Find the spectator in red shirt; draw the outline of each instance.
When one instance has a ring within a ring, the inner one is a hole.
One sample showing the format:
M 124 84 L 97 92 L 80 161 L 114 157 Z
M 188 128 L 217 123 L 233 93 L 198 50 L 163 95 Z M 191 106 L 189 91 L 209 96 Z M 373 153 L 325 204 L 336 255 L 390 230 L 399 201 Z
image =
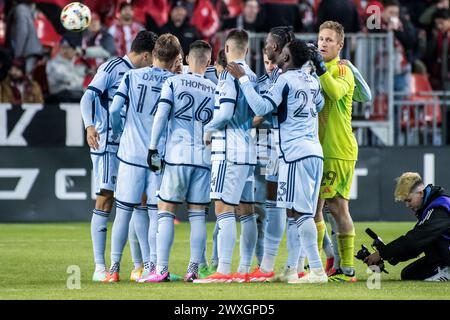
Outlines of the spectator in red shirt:
M 111 26 L 108 31 L 114 38 L 115 43 L 117 52 L 119 56 L 123 56 L 129 52 L 131 47 L 131 43 L 136 36 L 138 32 L 144 29 L 142 25 L 138 23 L 133 21 L 134 11 L 133 7 L 131 3 L 121 3 L 119 11 L 119 17 Z
M 187 0 L 186 3 L 188 7 L 188 12 L 192 12 L 190 23 L 197 28 L 204 39 L 207 40 L 213 36 L 218 30 L 220 26 L 220 20 L 218 15 L 213 5 L 210 0 Z

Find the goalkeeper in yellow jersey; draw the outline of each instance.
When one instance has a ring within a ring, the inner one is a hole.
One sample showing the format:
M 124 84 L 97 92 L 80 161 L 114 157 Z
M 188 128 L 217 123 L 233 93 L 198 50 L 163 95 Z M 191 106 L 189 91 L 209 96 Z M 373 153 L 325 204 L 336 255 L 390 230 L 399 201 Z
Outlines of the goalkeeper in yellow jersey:
M 324 156 L 324 165 L 317 213 L 321 213 L 325 201 L 337 224 L 337 232 L 338 248 L 341 261 L 340 266 L 334 274 L 330 275 L 330 281 L 356 282 L 354 267 L 354 243 L 355 231 L 348 205 L 352 180 L 358 152 L 358 146 L 352 130 L 351 122 L 352 116 L 352 101 L 355 85 L 354 75 L 348 66 L 339 64 L 339 55 L 344 43 L 344 31 L 343 26 L 336 22 L 326 21 L 319 27 L 318 48 L 312 49 L 312 60 L 316 68 L 316 72 L 319 77 L 325 99 L 325 106 L 319 114 L 319 138 L 322 145 Z M 323 224 L 323 217 L 321 222 L 316 220 L 316 224 Z

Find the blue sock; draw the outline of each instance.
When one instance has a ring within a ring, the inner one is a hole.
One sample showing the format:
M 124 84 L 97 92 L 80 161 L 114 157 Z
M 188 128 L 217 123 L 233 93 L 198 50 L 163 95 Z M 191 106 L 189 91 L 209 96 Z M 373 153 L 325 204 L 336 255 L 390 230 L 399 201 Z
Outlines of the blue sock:
M 213 233 L 212 242 L 212 247 L 211 266 L 213 267 L 217 267 L 218 265 L 219 258 L 218 257 L 218 250 L 217 246 L 218 242 L 217 240 L 219 229 L 218 221 L 217 223 L 216 221 Z
M 266 215 L 265 210 L 265 204 L 259 204 L 255 204 L 255 208 L 256 207 L 258 212 L 257 223 L 258 235 L 257 242 L 255 250 L 255 255 L 257 259 L 257 262 L 259 266 L 261 265 L 264 252 L 264 243 L 265 231 L 267 223 Z
M 153 268 L 156 268 L 157 256 L 156 239 L 158 224 L 158 211 L 156 205 L 148 205 L 149 227 L 148 236 L 148 240 L 150 252 L 150 261 Z
M 134 213 L 133 213 L 130 220 L 129 227 L 128 238 L 130 246 L 130 250 L 132 259 L 134 265 L 134 269 L 137 269 L 142 266 L 143 262 L 141 251 L 139 244 L 138 238 L 136 234 L 135 223 L 135 219 L 136 217 Z
M 105 251 L 107 235 L 107 223 L 109 218 L 110 212 L 106 212 L 101 210 L 94 209 L 91 221 L 91 235 L 93 247 L 94 258 L 96 266 L 96 269 L 103 270 L 105 269 Z
M 217 272 L 225 274 L 230 274 L 234 247 L 235 245 L 237 233 L 235 216 L 234 212 L 226 212 L 217 216 L 218 232 L 217 243 L 219 260 Z
M 114 264 L 120 264 L 124 248 L 127 241 L 129 228 L 129 224 L 132 214 L 133 208 L 125 205 L 116 201 L 116 214 L 112 229 L 112 233 L 111 262 L 111 267 L 115 268 Z
M 147 207 L 143 206 L 139 206 L 134 209 L 133 213 L 134 227 L 139 242 L 140 252 L 141 250 L 142 259 L 146 267 L 146 271 L 150 272 L 149 268 L 150 256 L 150 251 L 148 239 L 149 225 L 149 219 L 147 211 Z
M 312 215 L 302 215 L 296 222 L 302 250 L 304 250 L 309 263 L 310 269 L 323 269 L 322 261 L 319 254 L 317 240 L 317 229 Z
M 300 250 L 300 239 L 298 233 L 296 222 L 294 218 L 288 217 L 288 224 L 286 238 L 286 242 L 288 255 L 287 262 L 287 267 L 293 268 L 297 268 L 299 258 Z
M 238 272 L 242 274 L 248 273 L 250 270 L 256 245 L 258 233 L 256 219 L 256 214 L 251 214 L 249 215 L 244 215 L 239 217 L 241 225 L 240 246 L 240 263 L 238 268 Z
M 171 213 L 166 211 L 162 211 L 158 210 L 158 219 L 157 246 L 157 260 L 156 273 L 161 275 L 168 271 L 169 263 L 169 259 L 171 247 L 173 243 L 174 237 L 174 222 L 175 216 Z
M 286 210 L 283 208 L 276 207 L 276 201 L 266 200 L 266 206 L 267 224 L 265 232 L 264 247 L 264 253 L 261 265 L 261 270 L 264 272 L 272 272 L 274 268 L 275 260 L 278 253 L 279 246 L 286 226 Z
M 200 265 L 203 259 L 206 243 L 206 236 L 207 238 L 206 229 L 206 218 L 204 210 L 194 210 L 190 209 L 192 210 L 188 210 L 188 214 L 190 225 L 190 263 Z

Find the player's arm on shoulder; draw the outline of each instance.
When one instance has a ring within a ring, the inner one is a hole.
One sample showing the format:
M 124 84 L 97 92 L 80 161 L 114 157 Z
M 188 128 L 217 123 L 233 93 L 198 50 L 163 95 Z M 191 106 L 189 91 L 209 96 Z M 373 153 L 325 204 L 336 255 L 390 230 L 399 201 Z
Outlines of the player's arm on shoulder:
M 231 120 L 233 116 L 236 103 L 237 92 L 235 87 L 233 77 L 225 75 L 219 82 L 217 88 L 219 92 L 219 106 L 214 107 L 213 119 L 205 126 L 205 131 L 210 132 L 223 129 L 227 123 Z
M 254 83 L 251 82 L 249 76 L 245 74 L 244 70 L 239 64 L 232 62 L 227 65 L 227 71 L 237 79 L 246 99 L 248 104 L 255 114 L 257 116 L 263 116 L 271 111 L 278 106 L 269 98 L 264 98 L 260 96 L 259 91 L 257 87 L 255 89 Z
M 164 82 L 162 87 L 161 94 L 153 123 L 151 134 L 151 139 L 149 147 L 150 150 L 154 150 L 157 149 L 158 142 L 163 132 L 167 126 L 168 121 L 170 113 L 174 103 L 174 85 L 171 77 Z
M 124 106 L 125 102 L 130 98 L 128 98 L 129 88 L 129 78 L 130 76 L 128 71 L 122 79 L 120 84 L 115 94 L 112 102 L 110 106 L 110 114 L 112 125 L 113 136 L 117 137 L 121 133 L 123 128 L 122 129 L 121 111 Z
M 337 65 L 332 68 L 323 74 L 319 77 L 323 90 L 329 98 L 336 101 L 341 99 L 349 93 L 354 87 L 354 78 L 353 74 L 351 70 L 348 66 L 342 65 Z
M 369 86 L 362 75 L 357 67 L 352 64 L 349 60 L 342 60 L 338 63 L 342 64 L 347 65 L 352 71 L 354 75 L 355 85 L 355 89 L 353 97 L 353 100 L 359 102 L 365 103 L 371 101 L 372 99 L 372 95 L 371 90 Z

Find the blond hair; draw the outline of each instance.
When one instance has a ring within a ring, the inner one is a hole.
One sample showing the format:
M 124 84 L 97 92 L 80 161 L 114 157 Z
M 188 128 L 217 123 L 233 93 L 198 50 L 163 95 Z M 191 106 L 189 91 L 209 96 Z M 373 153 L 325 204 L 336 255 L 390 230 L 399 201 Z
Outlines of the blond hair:
M 423 184 L 421 176 L 416 172 L 406 172 L 396 179 L 397 184 L 394 193 L 395 201 L 404 201 L 408 196 L 412 192 L 419 186 Z
M 333 21 L 326 21 L 322 23 L 319 28 L 319 32 L 323 30 L 324 29 L 330 29 L 336 32 L 338 38 L 338 42 L 343 43 L 345 37 L 344 28 L 340 23 Z

